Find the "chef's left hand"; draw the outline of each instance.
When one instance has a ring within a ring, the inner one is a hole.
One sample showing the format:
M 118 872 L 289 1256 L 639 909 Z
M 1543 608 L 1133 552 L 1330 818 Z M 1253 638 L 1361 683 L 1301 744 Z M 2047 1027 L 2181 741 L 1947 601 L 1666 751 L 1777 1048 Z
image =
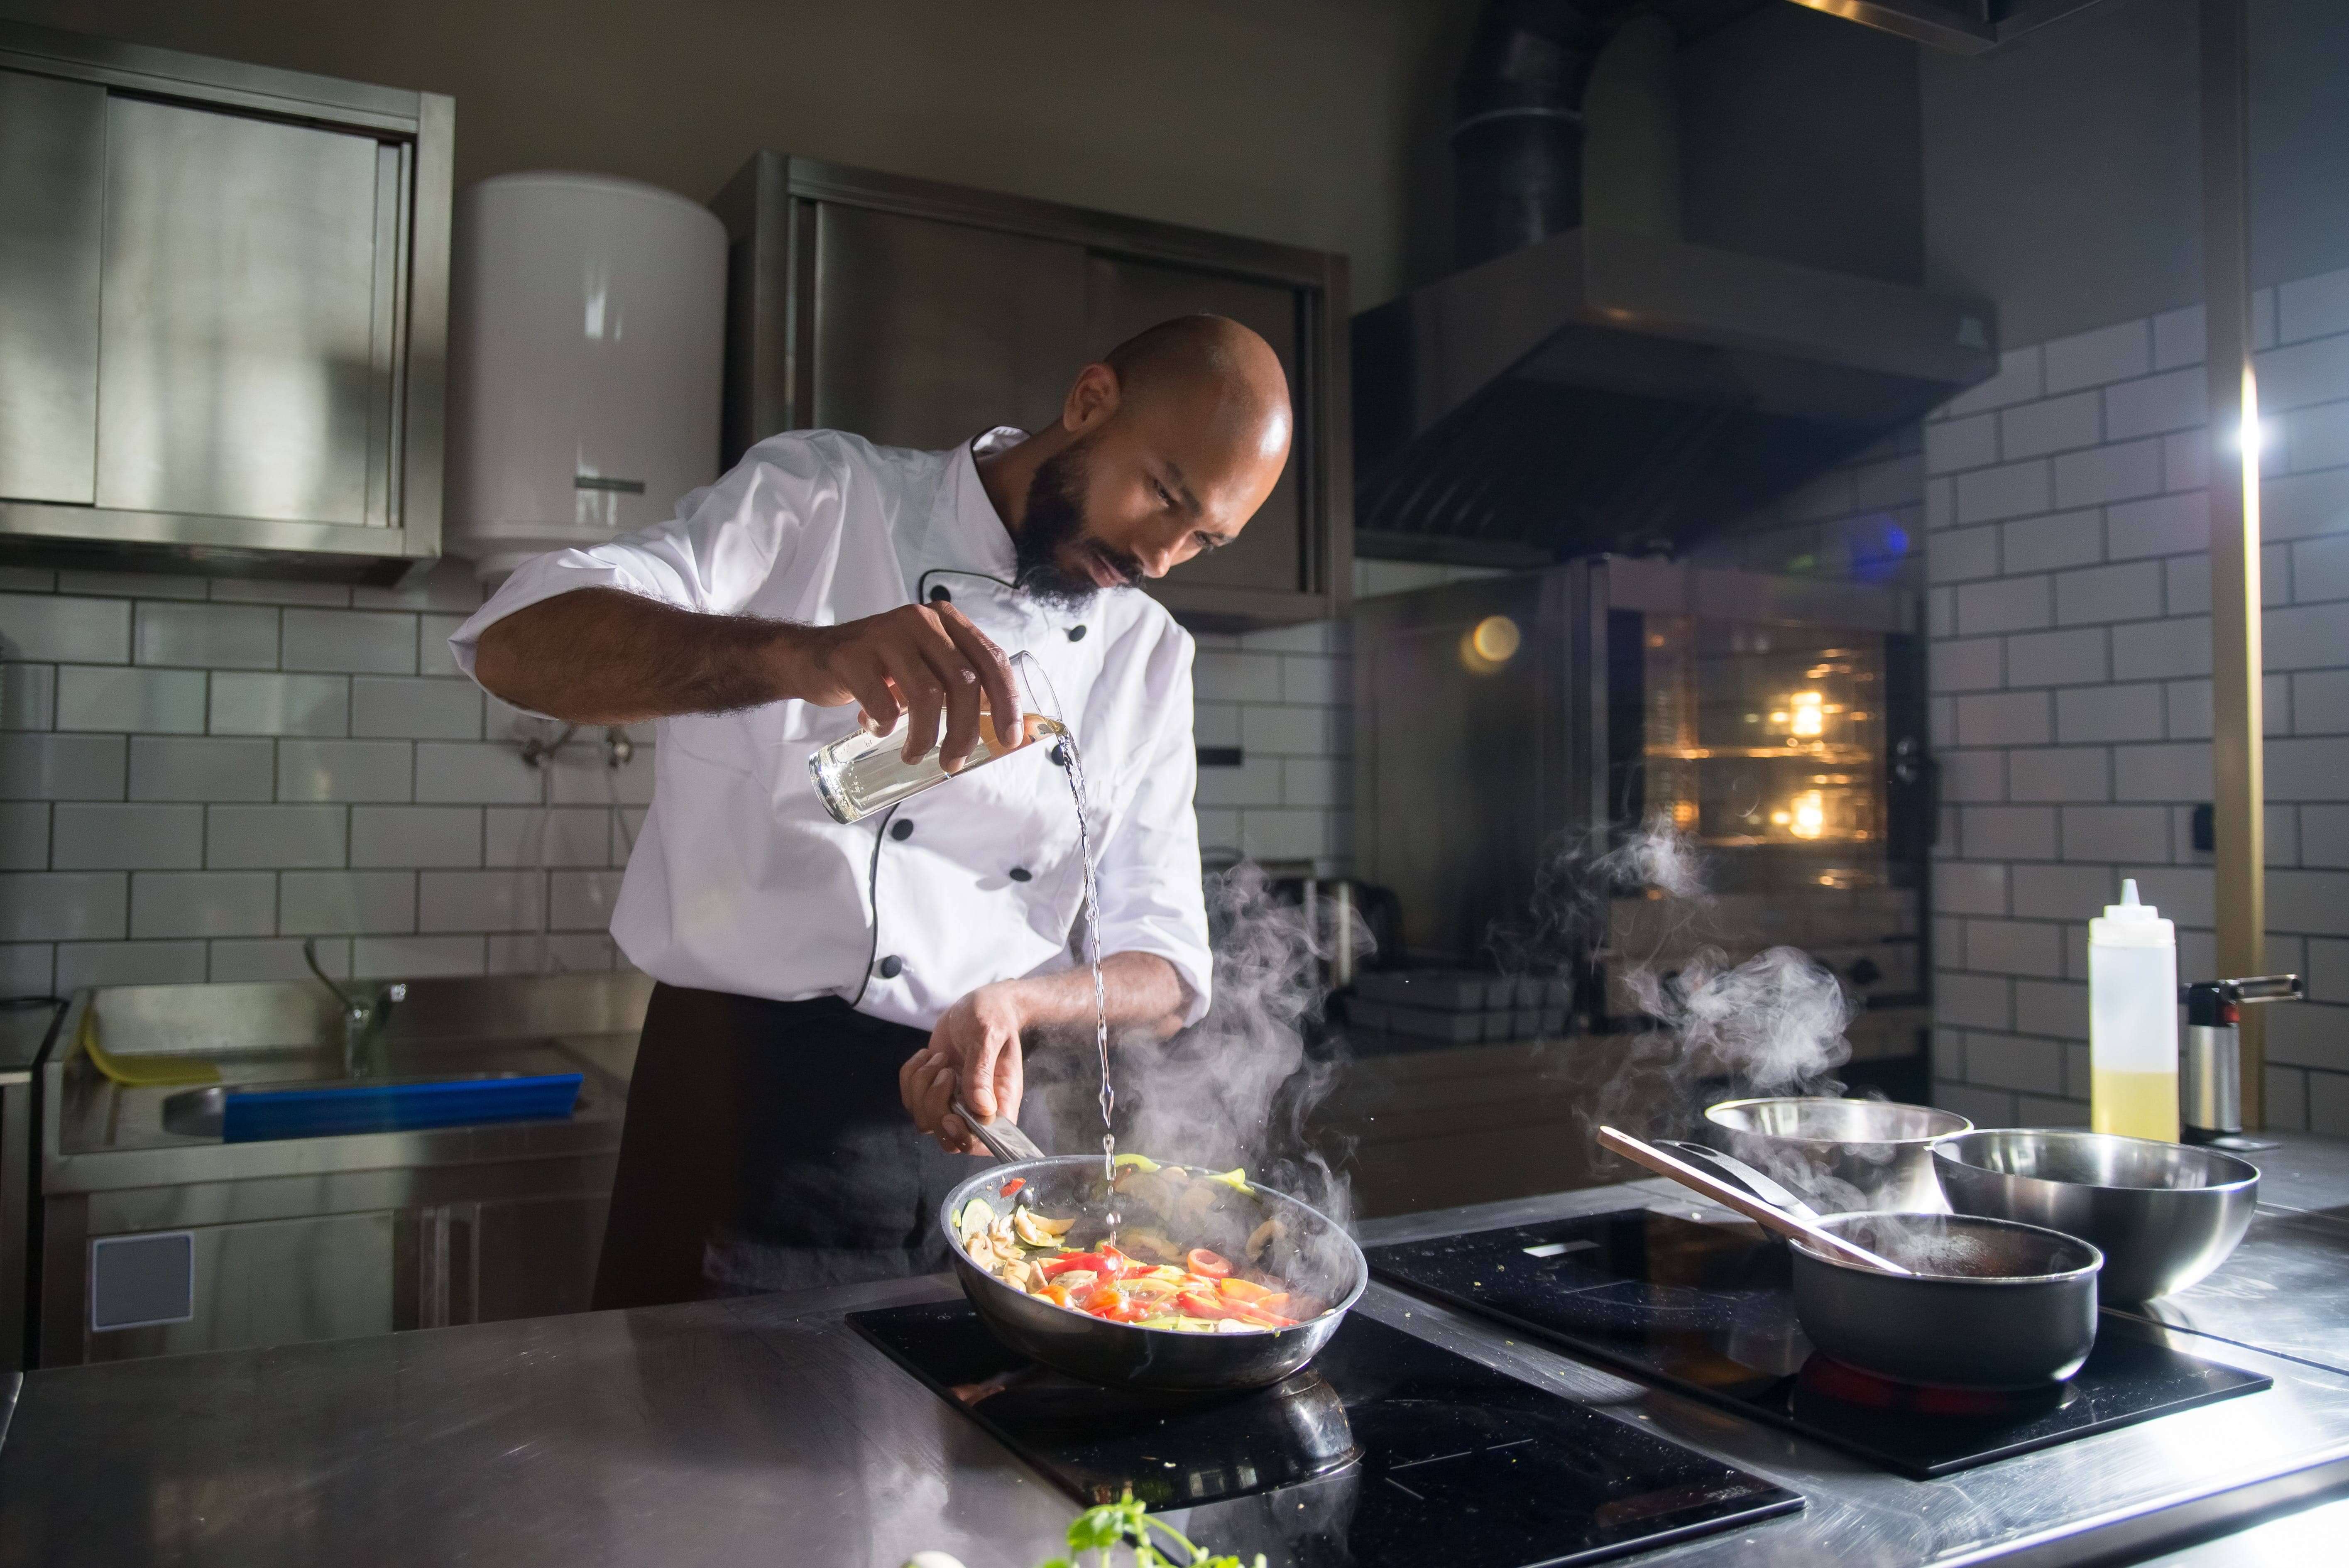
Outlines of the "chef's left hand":
M 948 1153 L 979 1154 L 987 1151 L 950 1106 L 958 1085 L 965 1102 L 983 1119 L 1017 1120 L 1024 1083 L 1020 1033 L 1027 1021 L 1017 981 L 982 986 L 948 1008 L 933 1030 L 929 1043 L 908 1059 L 900 1071 L 901 1099 L 920 1130 L 931 1134 Z

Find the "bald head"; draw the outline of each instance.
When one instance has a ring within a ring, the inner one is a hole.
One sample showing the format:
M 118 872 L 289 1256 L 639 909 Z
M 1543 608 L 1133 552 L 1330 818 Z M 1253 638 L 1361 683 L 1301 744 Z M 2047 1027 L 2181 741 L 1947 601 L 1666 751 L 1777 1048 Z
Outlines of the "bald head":
M 1196 314 L 1170 319 L 1130 337 L 1111 350 L 1104 359 L 1128 399 L 1173 397 L 1206 399 L 1234 415 L 1278 423 L 1285 434 L 1289 410 L 1286 376 L 1276 353 L 1261 335 L 1231 318 L 1207 314 Z
M 1128 339 L 1081 372 L 1068 393 L 1059 424 L 981 470 L 1016 538 L 1023 583 L 1034 592 L 1067 600 L 1156 577 L 1192 557 L 1231 542 L 1275 488 L 1288 453 L 1292 420 L 1286 377 L 1278 355 L 1259 335 L 1226 316 L 1193 315 L 1169 320 Z

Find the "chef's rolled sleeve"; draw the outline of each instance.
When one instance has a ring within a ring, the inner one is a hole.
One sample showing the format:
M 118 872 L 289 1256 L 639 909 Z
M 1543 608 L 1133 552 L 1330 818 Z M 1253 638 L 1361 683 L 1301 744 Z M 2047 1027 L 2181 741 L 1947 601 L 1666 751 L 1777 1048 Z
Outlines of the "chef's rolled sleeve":
M 765 443 L 714 485 L 688 493 L 680 502 L 676 518 L 590 547 L 558 550 L 525 562 L 449 640 L 459 668 L 472 677 L 479 638 L 487 626 L 534 603 L 581 589 L 611 587 L 690 611 L 723 614 L 739 613 L 753 593 L 780 569 L 785 571 L 802 521 L 832 480 L 812 445 L 781 442 Z
M 1185 1026 L 1199 1022 L 1211 1001 L 1212 966 L 1203 894 L 1195 811 L 1196 758 L 1193 727 L 1192 639 L 1170 624 L 1150 661 L 1144 685 L 1156 721 L 1150 746 L 1131 766 L 1129 791 L 1103 836 L 1096 859 L 1096 880 L 1101 906 L 1101 953 L 1138 952 L 1158 954 L 1173 965 L 1186 985 Z

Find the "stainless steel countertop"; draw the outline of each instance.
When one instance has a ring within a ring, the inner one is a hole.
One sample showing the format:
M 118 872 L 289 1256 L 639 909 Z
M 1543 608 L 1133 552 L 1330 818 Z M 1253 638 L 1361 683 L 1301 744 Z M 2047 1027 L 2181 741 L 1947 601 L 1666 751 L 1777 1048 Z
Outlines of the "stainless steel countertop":
M 0 1457 L 0 1568 L 20 1564 L 494 1563 L 505 1567 L 761 1563 L 893 1568 L 919 1548 L 945 1549 L 976 1568 L 1030 1568 L 1054 1551 L 1072 1504 L 847 1327 L 844 1310 L 951 1295 L 936 1277 L 822 1292 L 419 1332 L 361 1340 L 34 1372 L 27 1377 Z M 1824 1563 L 2074 1563 L 2154 1553 L 2227 1524 L 2349 1487 L 2349 1375 L 2180 1334 L 2178 1345 L 2275 1377 L 2275 1388 L 1927 1483 L 1899 1479 L 1798 1438 L 1593 1369 L 1375 1285 L 1359 1309 L 1782 1482 L 1808 1499 L 1803 1513 L 1639 1558 L 1675 1568 Z M 1638 1203 L 1713 1219 L 1674 1187 L 1643 1183 L 1371 1222 L 1364 1239 L 1381 1242 Z M 1195 1538 L 1223 1550 L 1255 1550 L 1278 1511 L 1259 1499 L 1174 1515 Z M 2315 1206 L 2349 1189 L 2313 1181 L 2278 1188 Z M 2286 1161 L 2330 1167 L 2334 1150 L 2303 1150 L 2297 1140 Z

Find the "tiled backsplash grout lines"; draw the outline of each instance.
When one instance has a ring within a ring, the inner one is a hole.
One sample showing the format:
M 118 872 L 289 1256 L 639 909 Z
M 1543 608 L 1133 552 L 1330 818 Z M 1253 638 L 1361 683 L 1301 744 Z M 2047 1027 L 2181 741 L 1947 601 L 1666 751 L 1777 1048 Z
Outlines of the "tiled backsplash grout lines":
M 611 966 L 617 959 L 604 928 L 624 855 L 606 789 L 639 809 L 651 789 L 650 746 L 607 779 L 599 731 L 585 731 L 548 774 L 525 768 L 506 737 L 515 717 L 457 674 L 444 641 L 481 596 L 463 563 L 448 562 L 407 592 L 131 574 L 14 571 L 0 574 L 0 633 L 9 656 L 0 713 L 0 981 L 13 994 L 108 982 L 222 980 L 298 976 L 300 938 L 316 935 L 334 969 L 388 976 Z M 543 866 L 531 828 L 545 811 Z
M 610 966 L 618 957 L 603 931 L 654 770 L 649 726 L 628 765 L 608 772 L 599 730 L 585 729 L 549 775 L 524 768 L 508 737 L 516 716 L 458 675 L 444 642 L 481 597 L 463 563 L 447 562 L 406 592 L 138 574 L 0 571 L 0 986 L 16 995 L 93 984 L 298 977 L 301 937 L 313 934 L 337 972 L 408 975 Z M 1243 767 L 1203 769 L 1199 799 L 1203 842 L 1337 870 L 1349 850 L 1346 627 L 1320 625 L 1241 636 L 1202 636 L 1197 675 L 1199 744 L 1246 748 Z M 630 814 L 623 831 L 605 794 L 616 784 Z
M 1267 861 L 1313 861 L 1322 871 L 1340 870 L 1351 853 L 1350 624 L 1323 623 L 1243 634 L 1201 634 L 1195 670 L 1195 739 L 1200 748 L 1240 748 L 1241 765 L 1200 769 L 1197 799 L 1201 848 L 1210 861 L 1237 850 Z
M 1936 875 L 1937 1099 L 1986 1124 L 2084 1120 L 2087 1090 L 2085 923 L 2128 875 L 2179 924 L 2182 977 L 2213 973 L 2211 856 L 2191 847 L 2192 808 L 2211 795 L 2207 468 L 2201 311 L 2197 306 L 2006 353 L 2000 376 L 1956 398 L 1923 427 L 1933 724 L 1945 802 Z M 2277 1125 L 2349 1133 L 2349 272 L 2264 290 L 2257 311 L 2262 407 L 2270 966 L 2309 974 L 2313 1001 L 2268 1011 L 2270 1118 Z

